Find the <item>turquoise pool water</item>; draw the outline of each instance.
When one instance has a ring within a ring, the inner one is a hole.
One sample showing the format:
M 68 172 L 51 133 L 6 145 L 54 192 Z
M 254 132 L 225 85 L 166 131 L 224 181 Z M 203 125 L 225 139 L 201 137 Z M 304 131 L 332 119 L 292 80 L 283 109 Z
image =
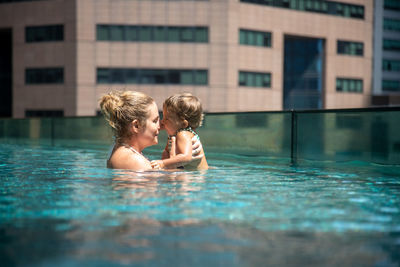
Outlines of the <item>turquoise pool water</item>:
M 206 172 L 157 172 L 139 173 L 105 169 L 106 149 L 82 149 L 44 146 L 0 145 L 0 266 L 120 266 L 301 266 L 398 266 L 400 262 L 400 167 L 373 165 L 361 162 L 342 163 L 310 162 L 297 167 L 290 167 L 283 161 L 267 158 L 241 155 L 208 153 L 208 161 L 214 168 Z M 152 159 L 158 158 L 158 151 L 148 150 L 147 155 Z

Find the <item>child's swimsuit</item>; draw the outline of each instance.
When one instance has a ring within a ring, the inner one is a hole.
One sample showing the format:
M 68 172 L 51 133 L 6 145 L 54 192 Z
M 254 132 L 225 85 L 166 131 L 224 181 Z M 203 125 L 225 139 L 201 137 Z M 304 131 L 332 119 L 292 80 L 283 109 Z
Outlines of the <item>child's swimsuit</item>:
M 197 133 L 189 126 L 187 128 L 183 128 L 178 130 L 177 133 L 183 131 L 188 131 L 194 134 L 195 137 L 196 135 L 196 137 L 199 141 L 199 137 Z
M 183 128 L 178 130 L 177 133 L 183 131 L 188 131 L 194 134 L 195 137 L 199 140 L 200 140 L 199 135 L 189 126 L 185 128 Z M 179 166 L 176 168 L 180 169 L 184 169 L 184 166 Z M 167 137 L 169 138 L 172 136 Z

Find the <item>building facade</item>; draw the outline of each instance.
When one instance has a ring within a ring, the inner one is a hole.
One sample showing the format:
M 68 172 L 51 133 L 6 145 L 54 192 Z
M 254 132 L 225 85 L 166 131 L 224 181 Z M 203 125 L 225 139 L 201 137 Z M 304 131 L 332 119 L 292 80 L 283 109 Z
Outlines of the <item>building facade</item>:
M 0 37 L 2 45 L 2 69 L 4 84 L 9 78 L 11 84 L 1 89 L 5 109 L 2 113 L 17 118 L 29 116 L 79 116 L 94 115 L 99 111 L 98 98 L 111 89 L 134 90 L 142 91 L 154 97 L 160 108 L 163 100 L 173 93 L 184 91 L 192 92 L 202 100 L 205 110 L 211 112 L 254 111 L 297 109 L 369 107 L 371 103 L 372 88 L 373 34 L 374 0 L 344 0 L 332 1 L 310 0 L 100 0 L 50 0 L 20 1 L 2 0 L 0 4 Z
M 374 24 L 374 44 L 373 81 L 373 105 L 400 105 L 400 1 L 396 0 L 375 0 L 374 15 L 375 13 Z

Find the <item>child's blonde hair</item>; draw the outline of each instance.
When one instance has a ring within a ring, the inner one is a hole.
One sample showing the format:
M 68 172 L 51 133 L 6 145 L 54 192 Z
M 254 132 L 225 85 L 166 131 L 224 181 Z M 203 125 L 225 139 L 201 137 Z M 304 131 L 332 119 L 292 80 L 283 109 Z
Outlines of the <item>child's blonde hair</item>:
M 144 127 L 149 114 L 149 106 L 154 102 L 153 98 L 143 93 L 134 91 L 112 91 L 107 94 L 103 95 L 100 100 L 100 104 L 101 110 L 105 118 L 113 129 L 116 140 L 120 141 L 125 138 L 129 138 L 132 134 L 129 128 L 130 124 L 135 120 L 138 120 L 140 126 Z
M 183 120 L 187 120 L 190 127 L 194 129 L 200 127 L 204 118 L 202 106 L 200 100 L 195 96 L 190 93 L 178 93 L 180 94 L 175 94 L 169 97 L 164 101 L 163 106 L 169 112 L 175 114 L 179 118 Z

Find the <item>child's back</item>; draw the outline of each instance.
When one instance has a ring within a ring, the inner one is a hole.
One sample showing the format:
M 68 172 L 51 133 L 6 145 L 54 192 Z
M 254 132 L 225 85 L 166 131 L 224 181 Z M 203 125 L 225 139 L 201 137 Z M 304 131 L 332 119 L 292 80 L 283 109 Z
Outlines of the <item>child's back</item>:
M 200 139 L 197 133 L 189 127 L 177 131 L 176 137 L 176 154 L 181 154 L 184 152 L 180 150 L 179 146 L 180 147 L 179 143 L 181 143 L 181 139 L 185 139 L 187 143 L 187 140 L 190 140 L 190 143 L 192 139 L 195 135 L 198 139 Z M 190 163 L 183 166 L 178 166 L 186 170 L 196 170 L 194 169 L 201 170 L 207 170 L 209 167 L 205 156 L 204 150 L 202 147 L 200 154 L 204 155 L 201 159 L 191 161 Z

